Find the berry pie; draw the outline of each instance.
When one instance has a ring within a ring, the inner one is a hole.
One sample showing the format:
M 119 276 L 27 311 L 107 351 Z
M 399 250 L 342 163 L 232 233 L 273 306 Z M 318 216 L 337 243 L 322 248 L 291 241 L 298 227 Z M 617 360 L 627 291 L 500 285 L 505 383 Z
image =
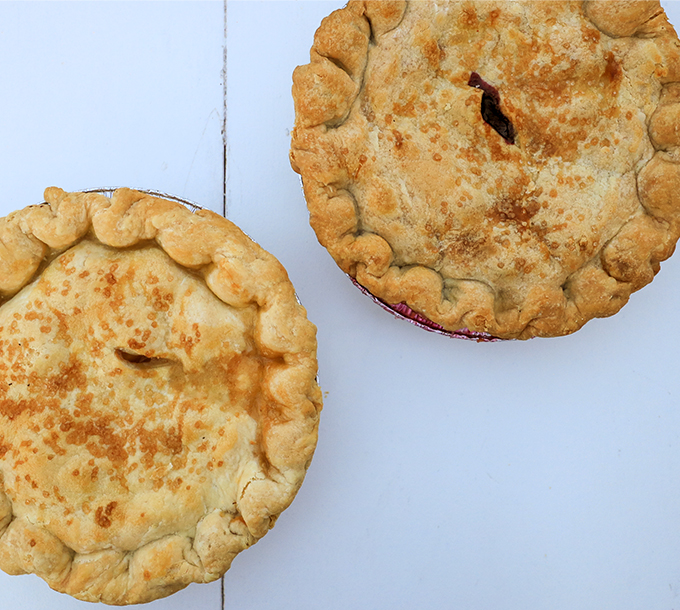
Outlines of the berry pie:
M 612 315 L 626 303 L 632 293 L 650 282 L 674 249 L 680 230 L 680 43 L 658 0 L 561 1 L 365 1 L 354 1 L 324 19 L 314 38 L 310 63 L 294 70 L 293 87 L 296 117 L 292 137 L 291 164 L 301 175 L 313 230 L 343 271 L 383 304 L 446 331 L 515 339 L 564 335 L 576 331 L 592 318 Z

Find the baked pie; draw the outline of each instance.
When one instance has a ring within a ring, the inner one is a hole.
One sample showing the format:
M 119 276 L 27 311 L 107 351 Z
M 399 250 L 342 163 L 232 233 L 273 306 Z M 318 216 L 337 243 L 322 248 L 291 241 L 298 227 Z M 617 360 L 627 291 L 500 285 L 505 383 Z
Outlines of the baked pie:
M 294 497 L 302 481 L 316 445 L 321 396 L 316 380 L 316 328 L 309 322 L 282 265 L 223 217 L 202 209 L 194 213 L 178 203 L 127 189 L 116 190 L 110 198 L 100 193 L 70 193 L 48 187 L 43 205 L 27 207 L 0 220 L 0 568 L 11 574 L 36 573 L 55 589 L 85 600 L 119 605 L 145 602 L 171 594 L 193 582 L 214 581 L 228 569 L 234 556 L 263 536 Z
M 291 148 L 292 168 L 301 174 L 312 227 L 339 266 L 378 300 L 429 321 L 432 327 L 509 338 L 564 335 L 576 331 L 592 318 L 613 315 L 659 271 L 659 263 L 671 255 L 680 234 L 680 42 L 657 0 L 558 1 L 366 1 L 354 1 L 324 19 L 314 38 L 310 63 L 294 70 L 293 91 L 296 115 Z

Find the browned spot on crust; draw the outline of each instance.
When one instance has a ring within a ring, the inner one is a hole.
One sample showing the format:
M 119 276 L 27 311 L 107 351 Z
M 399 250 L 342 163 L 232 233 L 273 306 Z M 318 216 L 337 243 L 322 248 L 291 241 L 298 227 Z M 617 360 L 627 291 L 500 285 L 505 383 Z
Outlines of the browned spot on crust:
M 400 116 L 407 117 L 416 117 L 416 111 L 415 106 L 413 101 L 408 101 L 406 104 L 400 104 L 394 101 L 392 110 L 393 114 Z
M 447 254 L 465 257 L 472 257 L 476 258 L 483 255 L 488 252 L 491 247 L 484 235 L 479 233 L 474 230 L 469 230 L 458 233 L 451 233 L 447 234 L 446 241 L 447 244 L 445 250 Z
M 436 40 L 428 40 L 423 47 L 423 52 L 431 68 L 435 69 L 439 67 L 441 61 L 445 58 L 446 54 Z
M 460 22 L 466 26 L 472 28 L 478 25 L 478 17 L 476 12 L 473 7 L 465 7 L 461 13 L 460 18 Z
M 155 287 L 152 292 L 153 299 L 152 304 L 153 308 L 158 311 L 168 311 L 171 303 L 172 305 L 174 298 L 171 293 L 162 294 L 160 289 L 157 287 Z
M 518 231 L 522 232 L 528 229 L 530 221 L 540 209 L 540 205 L 538 201 L 534 199 L 514 199 L 507 197 L 496 201 L 488 217 L 496 223 L 513 223 L 516 227 Z
M 9 419 L 13 420 L 20 416 L 25 411 L 35 412 L 37 404 L 35 400 L 29 400 L 25 399 L 17 400 L 4 399 L 0 401 L 0 414 Z
M 139 350 L 143 349 L 146 345 L 146 343 L 140 342 L 134 339 L 130 339 L 127 343 L 130 348 L 135 350 Z
M 489 22 L 489 26 L 491 27 L 495 27 L 497 21 L 501 13 L 500 9 L 495 9 L 491 11 L 490 12 L 487 18 Z
M 54 375 L 48 377 L 42 385 L 41 390 L 48 395 L 58 395 L 62 396 L 77 389 L 84 389 L 87 383 L 87 378 L 84 372 L 82 363 L 72 354 L 67 364 L 60 364 L 60 371 Z
M 116 434 L 112 427 L 112 423 L 109 418 L 102 417 L 81 421 L 73 419 L 68 414 L 64 414 L 65 421 L 61 425 L 62 431 L 67 432 L 64 442 L 68 445 L 85 446 L 94 457 L 105 457 L 114 463 L 120 463 L 127 460 L 128 454 L 125 449 L 126 439 L 124 435 Z M 98 437 L 96 442 L 91 441 L 91 437 Z
M 95 512 L 95 516 L 94 519 L 96 524 L 103 528 L 107 528 L 111 526 L 112 522 L 112 514 L 116 507 L 118 502 L 110 502 L 104 507 L 98 507 Z
M 144 425 L 140 425 L 137 431 L 141 450 L 143 454 L 141 460 L 142 464 L 148 468 L 152 468 L 156 454 L 160 453 L 171 456 L 181 454 L 184 447 L 182 440 L 182 427 L 183 417 L 180 415 L 180 422 L 177 428 L 173 426 L 166 430 L 162 425 L 148 430 Z
M 612 52 L 610 51 L 605 56 L 606 66 L 603 75 L 606 81 L 616 87 L 620 84 L 623 76 L 623 71 L 620 64 Z

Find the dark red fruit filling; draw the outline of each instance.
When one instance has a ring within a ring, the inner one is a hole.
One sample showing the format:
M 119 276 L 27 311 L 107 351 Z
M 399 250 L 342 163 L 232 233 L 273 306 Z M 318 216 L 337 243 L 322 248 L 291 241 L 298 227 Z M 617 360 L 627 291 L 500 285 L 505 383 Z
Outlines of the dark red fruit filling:
M 407 320 L 422 329 L 455 338 L 471 340 L 481 342 L 501 341 L 502 339 L 483 332 L 472 331 L 466 328 L 460 329 L 453 331 L 448 330 L 419 313 L 413 310 L 404 303 L 390 304 L 375 296 L 363 286 L 350 276 L 350 278 L 356 287 L 384 309 L 398 318 Z
M 507 143 L 513 145 L 515 144 L 515 131 L 511 122 L 503 113 L 500 108 L 500 96 L 497 89 L 482 79 L 476 72 L 472 72 L 467 85 L 483 90 L 481 105 L 481 114 L 484 121 L 495 130 L 498 134 L 502 136 Z

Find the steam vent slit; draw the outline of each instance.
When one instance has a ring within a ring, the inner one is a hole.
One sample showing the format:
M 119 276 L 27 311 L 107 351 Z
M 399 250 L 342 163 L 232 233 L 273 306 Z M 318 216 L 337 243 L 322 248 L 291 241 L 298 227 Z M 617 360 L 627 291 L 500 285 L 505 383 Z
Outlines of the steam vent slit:
M 166 366 L 171 364 L 171 360 L 163 358 L 148 357 L 138 353 L 127 351 L 116 347 L 115 353 L 118 358 L 128 364 L 138 368 L 151 368 L 161 366 Z
M 472 72 L 467 85 L 473 87 L 483 90 L 481 105 L 481 114 L 484 121 L 490 126 L 509 144 L 515 145 L 515 130 L 511 122 L 503 113 L 500 108 L 500 96 L 497 89 L 482 79 L 477 72 Z

